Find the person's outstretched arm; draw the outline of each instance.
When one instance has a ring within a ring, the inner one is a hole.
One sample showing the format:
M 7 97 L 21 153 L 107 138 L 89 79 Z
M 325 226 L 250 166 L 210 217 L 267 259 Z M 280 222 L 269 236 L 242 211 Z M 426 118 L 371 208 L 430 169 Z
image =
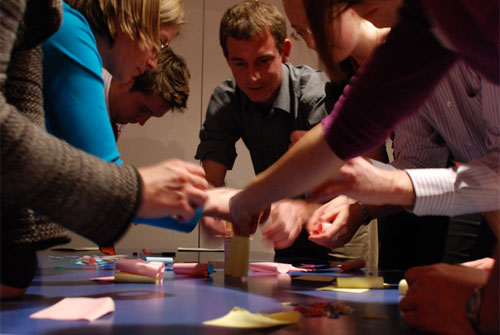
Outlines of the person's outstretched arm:
M 324 138 L 321 124 L 316 126 L 310 131 L 306 135 L 272 166 L 255 177 L 244 190 L 231 199 L 231 214 L 235 222 L 235 232 L 247 236 L 251 230 L 250 224 L 252 216 L 256 216 L 273 202 L 284 198 L 296 196 L 309 190 L 320 184 L 338 171 L 343 162 L 331 150 Z

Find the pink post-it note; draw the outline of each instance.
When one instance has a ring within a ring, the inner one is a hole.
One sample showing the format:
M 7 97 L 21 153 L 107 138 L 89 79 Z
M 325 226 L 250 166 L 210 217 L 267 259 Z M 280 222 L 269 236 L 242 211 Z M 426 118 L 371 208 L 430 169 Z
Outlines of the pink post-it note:
M 207 263 L 174 263 L 173 265 L 173 269 L 175 274 L 187 275 L 195 277 L 205 277 L 209 274 L 208 265 Z
M 40 319 L 65 320 L 84 320 L 93 321 L 109 313 L 114 312 L 115 308 L 114 302 L 110 297 L 96 298 L 86 298 L 78 297 L 76 298 L 65 298 L 53 305 L 38 312 L 31 314 L 29 318 Z
M 152 262 L 135 259 L 126 259 L 122 260 L 117 260 L 115 264 L 115 272 L 123 272 L 136 274 L 150 277 L 159 278 L 163 276 L 165 265 L 163 262 Z

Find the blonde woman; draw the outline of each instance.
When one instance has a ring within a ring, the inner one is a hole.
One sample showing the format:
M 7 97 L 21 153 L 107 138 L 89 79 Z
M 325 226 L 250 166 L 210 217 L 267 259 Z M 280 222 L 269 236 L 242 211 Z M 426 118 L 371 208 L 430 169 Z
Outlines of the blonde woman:
M 167 46 L 177 33 L 180 25 L 184 22 L 182 0 L 143 1 L 91 0 L 68 0 L 63 6 L 63 22 L 61 28 L 47 41 L 43 44 L 44 58 L 44 94 L 47 117 L 47 127 L 50 132 L 74 146 L 110 162 L 121 163 L 120 158 L 106 108 L 102 75 L 102 68 L 106 69 L 113 77 L 122 82 L 129 82 L 146 71 L 156 69 L 158 51 Z

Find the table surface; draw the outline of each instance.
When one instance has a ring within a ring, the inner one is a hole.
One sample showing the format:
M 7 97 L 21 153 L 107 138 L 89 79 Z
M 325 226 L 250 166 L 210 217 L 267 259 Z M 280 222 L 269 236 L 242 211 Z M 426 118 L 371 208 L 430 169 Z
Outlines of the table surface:
M 300 273 L 278 275 L 250 272 L 247 283 L 238 285 L 224 283 L 223 269 L 218 269 L 208 278 L 192 278 L 175 274 L 170 271 L 165 272 L 163 283 L 159 285 L 132 283 L 101 283 L 88 280 L 92 277 L 113 275 L 113 269 L 97 269 L 92 266 L 75 266 L 73 258 L 67 257 L 72 254 L 49 251 L 39 255 L 40 270 L 23 299 L 15 301 L 3 301 L 0 305 L 0 333 L 15 334 L 157 334 L 369 334 L 415 334 L 412 330 L 404 324 L 398 306 L 400 298 L 396 285 L 390 288 L 359 293 L 348 293 L 328 291 L 316 291 L 314 285 L 291 279 Z M 325 317 L 302 317 L 298 324 L 274 328 L 246 330 L 204 326 L 202 322 L 223 316 L 236 306 L 258 313 L 273 313 L 294 309 L 289 306 L 284 306 L 282 302 L 309 304 L 317 302 L 342 303 L 350 306 L 355 310 L 349 315 L 344 315 L 337 319 Z M 93 322 L 81 321 L 62 321 L 29 319 L 29 315 L 54 304 L 65 297 L 111 297 L 115 303 L 115 311 Z M 178 253 L 176 258 L 183 261 L 206 260 L 221 260 L 221 253 L 192 253 L 182 256 Z M 383 272 L 385 282 L 397 283 L 402 276 L 401 272 Z M 367 315 L 381 316 L 387 319 L 369 319 Z

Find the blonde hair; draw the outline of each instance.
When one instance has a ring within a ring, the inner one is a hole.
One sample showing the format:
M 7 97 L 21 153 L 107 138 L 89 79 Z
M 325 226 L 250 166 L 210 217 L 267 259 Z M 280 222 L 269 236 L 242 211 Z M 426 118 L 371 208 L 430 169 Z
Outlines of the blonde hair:
M 135 78 L 134 83 L 130 91 L 137 91 L 145 95 L 156 94 L 160 96 L 167 104 L 168 108 L 182 112 L 186 106 L 190 91 L 189 88 L 190 73 L 184 59 L 175 53 L 169 48 L 161 50 L 158 59 L 158 64 L 156 70 L 152 71 L 150 70 Z
M 181 25 L 185 23 L 184 18 L 184 8 L 182 0 L 162 0 L 160 6 L 160 25 Z
M 114 45 L 117 35 L 117 27 L 115 23 L 117 18 L 120 29 L 131 38 L 136 41 L 142 49 L 149 48 L 153 48 L 158 51 L 161 46 L 160 37 L 160 9 L 166 6 L 165 3 L 176 2 L 172 0 L 65 0 L 70 6 L 81 13 L 87 20 L 94 34 L 96 34 L 106 38 L 110 47 Z

